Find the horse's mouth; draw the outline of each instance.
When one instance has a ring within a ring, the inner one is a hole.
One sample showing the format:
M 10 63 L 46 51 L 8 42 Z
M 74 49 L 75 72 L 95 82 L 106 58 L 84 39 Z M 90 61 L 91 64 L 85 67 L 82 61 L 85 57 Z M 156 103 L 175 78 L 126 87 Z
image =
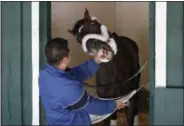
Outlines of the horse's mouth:
M 103 50 L 104 53 L 103 54 L 102 58 L 100 59 L 110 61 L 113 57 L 113 53 L 111 51 L 107 50 Z
M 115 46 L 116 48 L 116 44 L 115 41 L 113 44 L 104 42 L 94 41 L 90 42 L 90 41 L 86 43 L 86 49 L 87 47 L 86 51 L 89 55 L 93 56 L 97 55 L 98 52 L 102 49 L 103 49 L 103 54 L 101 58 L 99 60 L 102 62 L 109 62 L 111 59 L 112 61 L 112 59 L 116 52 L 115 53 L 116 49 L 117 48 L 114 49 Z
M 103 53 L 99 60 L 103 62 L 107 62 L 111 60 L 113 57 L 113 52 L 111 50 L 105 49 L 103 47 Z M 95 49 L 91 49 L 88 53 L 89 53 L 89 55 L 93 56 L 97 55 L 98 51 L 100 51 L 100 49 L 96 50 Z

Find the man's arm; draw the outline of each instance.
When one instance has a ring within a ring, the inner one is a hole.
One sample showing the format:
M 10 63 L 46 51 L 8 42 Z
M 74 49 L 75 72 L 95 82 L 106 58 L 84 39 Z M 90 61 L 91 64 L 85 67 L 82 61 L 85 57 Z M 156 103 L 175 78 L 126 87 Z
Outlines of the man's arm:
M 70 68 L 68 72 L 69 72 L 70 76 L 82 82 L 86 80 L 91 76 L 95 74 L 95 73 L 98 69 L 99 67 L 99 63 L 98 65 L 94 59 L 91 59 L 87 61 L 86 62 L 76 67 L 72 68 Z
M 82 110 L 86 111 L 91 114 L 100 115 L 108 114 L 109 113 L 113 112 L 116 108 L 116 102 L 112 100 L 101 100 L 97 98 L 93 98 L 93 97 L 87 95 L 86 91 L 81 87 L 77 85 L 73 85 L 66 88 L 65 92 L 66 90 L 67 96 L 67 98 L 63 97 L 62 99 L 62 103 L 65 103 L 65 108 L 71 111 L 78 111 Z M 67 92 L 71 92 L 69 93 L 68 94 Z
M 98 115 L 102 115 L 106 114 L 111 113 L 116 109 L 116 102 L 113 100 L 101 100 L 97 98 L 91 97 L 90 97 L 87 104 L 82 109 L 86 110 L 89 114 Z

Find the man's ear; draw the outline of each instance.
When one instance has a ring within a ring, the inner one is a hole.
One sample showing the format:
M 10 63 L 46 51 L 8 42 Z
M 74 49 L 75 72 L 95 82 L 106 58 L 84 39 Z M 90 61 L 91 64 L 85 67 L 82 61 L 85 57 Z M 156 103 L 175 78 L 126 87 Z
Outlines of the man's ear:
M 89 12 L 87 8 L 85 8 L 84 16 L 84 20 L 90 20 L 91 18 Z
M 67 61 L 67 57 L 64 57 L 62 61 L 62 63 L 66 63 Z

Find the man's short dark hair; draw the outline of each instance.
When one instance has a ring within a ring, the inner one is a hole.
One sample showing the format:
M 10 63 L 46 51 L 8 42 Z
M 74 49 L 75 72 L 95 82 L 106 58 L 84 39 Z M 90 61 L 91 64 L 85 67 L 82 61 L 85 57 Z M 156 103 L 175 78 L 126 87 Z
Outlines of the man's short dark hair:
M 66 39 L 57 37 L 57 38 L 52 39 L 49 41 L 48 42 L 46 45 L 45 49 L 45 53 L 47 60 L 48 64 L 52 65 L 56 65 L 60 63 L 63 59 L 64 57 L 68 57 L 69 53 L 68 42 Z

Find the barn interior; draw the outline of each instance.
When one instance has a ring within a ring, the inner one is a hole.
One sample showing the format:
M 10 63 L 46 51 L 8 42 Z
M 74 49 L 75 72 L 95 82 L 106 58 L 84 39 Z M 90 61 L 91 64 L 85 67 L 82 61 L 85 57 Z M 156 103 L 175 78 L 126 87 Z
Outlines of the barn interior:
M 79 65 L 81 63 L 89 59 L 91 57 L 84 53 L 80 45 L 76 41 L 74 37 L 70 34 L 69 34 L 67 30 L 70 29 L 77 20 L 82 18 L 86 7 L 89 11 L 90 15 L 98 18 L 102 23 L 106 25 L 109 30 L 115 32 L 119 35 L 126 36 L 134 40 L 138 44 L 139 48 L 139 54 L 141 67 L 147 60 L 148 62 L 149 54 L 149 2 L 51 2 L 51 19 L 52 37 L 63 37 L 69 40 L 69 46 L 71 50 L 71 54 L 72 58 L 71 66 Z M 149 83 L 150 82 L 146 83 L 142 98 L 143 99 L 140 103 L 140 114 L 136 117 L 135 121 L 135 125 L 148 125 L 148 109 L 149 103 L 147 98 L 149 93 L 148 94 L 149 88 Z M 141 84 L 148 80 L 149 70 L 148 63 L 144 68 L 144 69 L 141 73 Z M 96 89 L 87 87 L 88 92 L 91 94 L 96 95 Z M 91 77 L 87 82 L 91 84 L 95 84 L 95 77 Z M 123 120 L 119 114 L 120 118 L 119 125 L 123 125 Z M 100 126 L 102 124 L 96 124 Z

